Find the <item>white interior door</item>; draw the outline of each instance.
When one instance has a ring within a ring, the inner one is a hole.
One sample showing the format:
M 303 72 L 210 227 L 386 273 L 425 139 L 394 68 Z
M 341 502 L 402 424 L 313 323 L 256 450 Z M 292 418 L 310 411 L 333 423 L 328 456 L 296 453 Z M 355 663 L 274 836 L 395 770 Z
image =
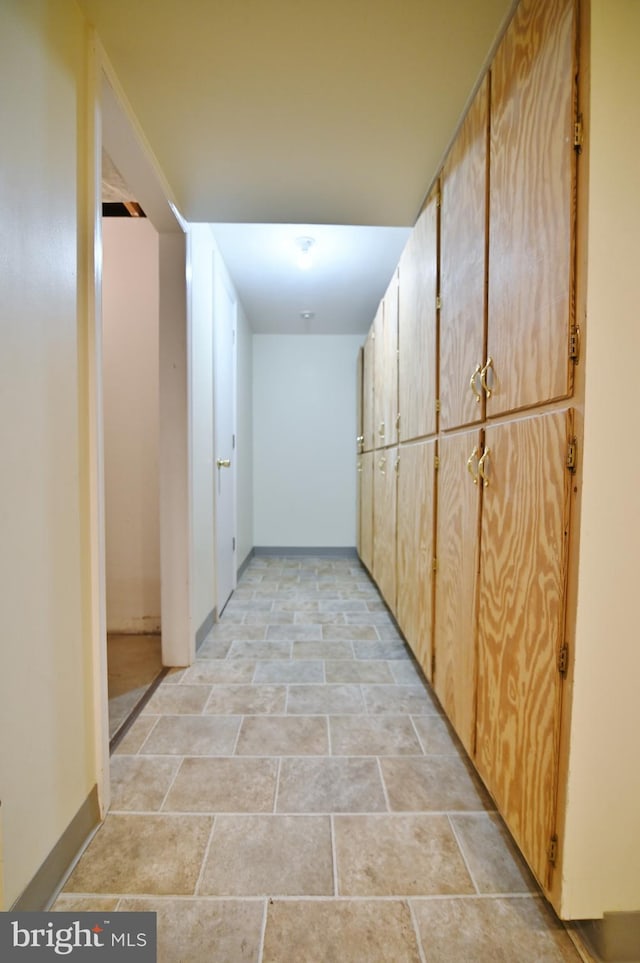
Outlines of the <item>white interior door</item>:
M 236 453 L 235 422 L 236 321 L 237 309 L 236 301 L 224 269 L 214 257 L 214 322 L 213 326 L 214 382 L 213 392 L 214 414 L 214 475 L 216 602 L 218 617 L 221 613 L 236 585 L 236 519 L 235 496 L 235 457 Z

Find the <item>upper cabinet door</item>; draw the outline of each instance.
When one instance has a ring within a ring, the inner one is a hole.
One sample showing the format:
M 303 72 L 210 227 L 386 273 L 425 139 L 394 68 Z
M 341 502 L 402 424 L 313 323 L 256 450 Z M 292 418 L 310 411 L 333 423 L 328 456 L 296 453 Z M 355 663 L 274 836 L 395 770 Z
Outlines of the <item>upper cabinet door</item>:
M 398 437 L 397 417 L 398 413 L 398 273 L 396 269 L 383 299 L 384 365 L 384 383 L 383 416 L 385 427 L 385 445 L 396 444 Z
M 418 220 L 401 257 L 399 268 L 399 412 L 400 416 L 399 437 L 401 441 L 432 435 L 436 430 L 436 305 L 438 274 L 438 213 L 436 192 L 430 199 Z
M 576 33 L 575 0 L 522 0 L 497 52 L 491 76 L 490 199 L 488 317 L 488 357 L 492 360 L 485 380 L 488 387 L 487 413 L 489 417 L 568 396 L 572 389 L 572 370 L 568 346 L 573 314 L 573 273 L 575 173 L 574 128 L 575 117 Z
M 374 350 L 375 344 L 372 327 L 365 342 L 363 352 L 362 399 L 362 425 L 363 449 L 367 451 L 375 448 L 375 421 L 374 398 L 374 367 L 375 363 Z
M 380 301 L 372 326 L 374 368 L 373 390 L 374 404 L 374 448 L 384 447 L 386 430 L 385 417 L 385 370 L 384 347 L 384 302 Z
M 484 416 L 484 393 L 481 386 L 480 373 L 485 360 L 485 346 L 487 214 L 488 114 L 488 79 L 485 78 L 465 119 L 443 169 L 441 193 L 441 298 L 440 321 L 440 369 L 441 429 L 478 423 Z

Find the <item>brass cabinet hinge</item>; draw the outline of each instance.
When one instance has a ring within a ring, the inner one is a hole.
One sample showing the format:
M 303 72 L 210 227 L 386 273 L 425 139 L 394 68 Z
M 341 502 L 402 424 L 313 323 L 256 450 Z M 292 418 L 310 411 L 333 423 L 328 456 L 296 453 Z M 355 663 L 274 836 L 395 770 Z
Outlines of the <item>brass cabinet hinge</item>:
M 434 461 L 434 467 L 437 472 L 440 468 L 440 460 L 439 456 L 435 456 Z
M 439 310 L 441 309 L 441 303 L 442 305 L 441 296 L 437 294 L 436 301 L 436 309 Z
M 575 437 L 569 441 L 567 450 L 566 467 L 569 472 L 575 473 L 577 469 L 577 441 Z
M 440 413 L 441 409 L 441 406 L 440 399 L 436 399 L 435 404 L 435 409 L 437 413 Z
M 584 135 L 582 114 L 579 114 L 574 124 L 574 138 L 573 145 L 574 149 L 577 153 L 581 153 L 584 142 Z
M 438 569 L 438 561 L 437 556 L 433 558 L 432 567 L 432 571 L 437 573 Z
M 555 833 L 551 838 L 547 850 L 547 855 L 548 861 L 552 866 L 556 863 L 558 855 L 558 837 Z
M 579 362 L 580 352 L 580 328 L 575 325 L 570 328 L 569 343 L 569 358 L 577 364 Z
M 400 473 L 399 472 L 400 463 L 400 459 L 398 456 L 395 461 L 394 468 L 396 474 Z
M 565 676 L 568 670 L 568 662 L 569 652 L 568 645 L 565 643 L 559 648 L 557 664 L 558 670 L 561 675 Z
M 396 422 L 395 426 L 397 431 L 399 431 L 400 427 L 400 413 L 398 413 L 396 417 Z

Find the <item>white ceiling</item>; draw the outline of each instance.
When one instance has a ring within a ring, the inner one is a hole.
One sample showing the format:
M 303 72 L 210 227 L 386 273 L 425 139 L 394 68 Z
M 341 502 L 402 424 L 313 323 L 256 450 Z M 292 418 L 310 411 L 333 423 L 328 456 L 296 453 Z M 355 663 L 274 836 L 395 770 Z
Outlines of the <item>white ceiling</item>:
M 164 0 L 78 0 L 93 25 L 181 213 L 188 221 L 254 225 L 304 225 L 304 233 L 319 235 L 318 225 L 411 227 L 497 39 L 513 7 L 513 0 Z M 332 275 L 328 259 L 321 275 L 318 243 L 318 273 L 305 279 L 276 266 L 271 245 L 277 231 L 216 227 L 217 238 L 255 330 L 292 325 L 291 318 L 307 307 L 329 326 L 350 330 L 362 324 L 360 313 L 383 294 L 406 235 L 384 230 L 375 242 L 371 232 L 336 232 Z M 352 301 L 354 285 L 368 289 L 362 301 Z M 243 262 L 242 249 L 253 251 L 250 263 Z

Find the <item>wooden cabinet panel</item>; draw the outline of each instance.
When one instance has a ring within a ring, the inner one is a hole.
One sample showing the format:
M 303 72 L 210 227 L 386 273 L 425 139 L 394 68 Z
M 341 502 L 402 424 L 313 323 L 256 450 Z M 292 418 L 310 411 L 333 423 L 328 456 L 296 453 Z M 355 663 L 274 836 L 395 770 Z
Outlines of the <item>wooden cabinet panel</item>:
M 375 341 L 372 327 L 365 341 L 363 352 L 362 404 L 362 432 L 364 439 L 363 446 L 364 450 L 372 450 L 375 446 L 375 418 L 374 395 L 375 359 Z
M 401 441 L 432 435 L 436 429 L 436 303 L 438 276 L 438 219 L 437 196 L 433 194 L 419 218 L 401 257 L 399 268 L 399 402 L 400 424 L 399 437 Z
M 480 454 L 481 435 L 477 429 L 456 435 L 442 437 L 439 443 L 438 502 L 436 550 L 437 560 L 434 643 L 435 649 L 435 689 L 444 709 L 468 752 L 473 755 L 475 739 L 475 692 L 477 677 L 476 650 L 476 593 L 479 547 L 478 542 L 480 498 L 479 488 L 472 478 L 477 476 L 477 465 Z M 469 458 L 474 477 L 468 471 Z
M 373 391 L 374 407 L 373 448 L 385 447 L 385 379 L 386 375 L 384 349 L 384 301 L 380 301 L 372 326 L 374 367 Z
M 441 428 L 446 429 L 480 422 L 484 415 L 482 392 L 479 373 L 485 359 L 487 196 L 488 79 L 484 80 L 472 104 L 445 164 L 441 178 L 441 251 L 440 370 Z
M 397 449 L 392 448 L 375 452 L 374 477 L 374 522 L 373 545 L 373 575 L 383 597 L 393 612 L 396 612 L 396 531 L 397 477 L 396 471 Z
M 374 478 L 373 473 L 375 456 L 373 452 L 366 452 L 358 457 L 358 489 L 359 493 L 358 514 L 358 552 L 362 562 L 371 573 L 373 563 L 373 482 Z
M 573 229 L 575 198 L 575 152 L 572 145 L 575 114 L 575 0 L 522 0 L 497 52 L 491 75 L 491 97 L 488 352 L 493 362 L 493 393 L 487 401 L 488 417 L 568 396 L 572 388 L 568 346 L 573 313 Z
M 571 475 L 565 467 L 571 414 L 565 410 L 519 420 L 485 429 L 485 445 L 488 486 L 483 490 L 478 625 L 478 685 L 476 763 L 513 835 L 542 885 L 546 885 L 548 845 L 554 829 L 562 678 L 558 670 L 558 658 L 564 631 L 564 601 Z
M 383 299 L 384 365 L 383 419 L 385 427 L 384 444 L 388 445 L 397 443 L 398 433 L 397 425 L 398 405 L 398 276 L 396 271 L 393 276 Z
M 397 529 L 397 619 L 404 636 L 412 649 L 427 678 L 431 679 L 432 651 L 432 589 L 433 567 L 434 482 L 435 440 L 404 446 L 399 451 Z

